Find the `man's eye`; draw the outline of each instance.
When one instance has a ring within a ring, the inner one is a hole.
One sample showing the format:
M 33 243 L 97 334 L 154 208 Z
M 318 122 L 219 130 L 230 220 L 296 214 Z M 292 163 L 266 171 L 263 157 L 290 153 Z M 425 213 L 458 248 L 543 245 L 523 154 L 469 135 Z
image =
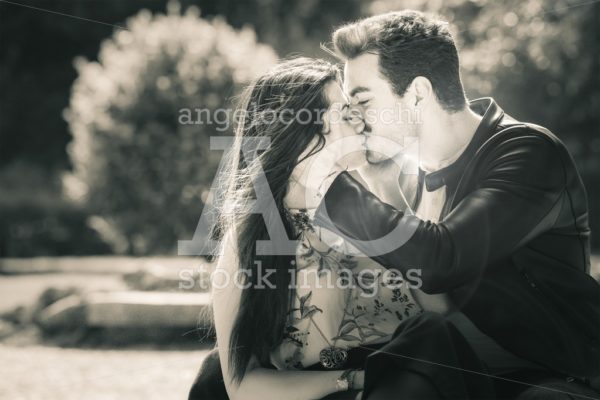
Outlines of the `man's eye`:
M 360 98 L 355 97 L 351 99 L 350 104 L 351 105 L 364 105 L 368 104 L 371 100 L 371 98 L 365 98 L 361 100 Z
M 344 120 L 347 121 L 354 122 L 362 120 L 362 117 L 359 111 L 360 110 L 353 109 L 348 112 L 348 113 L 344 115 Z

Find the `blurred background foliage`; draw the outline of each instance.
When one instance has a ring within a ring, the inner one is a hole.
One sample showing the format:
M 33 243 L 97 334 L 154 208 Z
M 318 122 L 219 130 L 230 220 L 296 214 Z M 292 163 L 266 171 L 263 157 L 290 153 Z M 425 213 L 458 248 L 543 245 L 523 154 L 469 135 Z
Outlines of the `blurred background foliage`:
M 0 256 L 19 256 L 122 253 L 131 254 L 175 254 L 177 239 L 191 239 L 221 154 L 208 151 L 208 136 L 222 133 L 215 126 L 177 123 L 180 108 L 217 108 L 229 105 L 243 86 L 278 58 L 294 54 L 327 57 L 318 44 L 328 42 L 332 28 L 346 21 L 380 12 L 410 8 L 436 13 L 451 23 L 461 50 L 464 83 L 469 97 L 493 96 L 507 112 L 517 118 L 546 126 L 564 140 L 576 160 L 588 190 L 594 249 L 600 249 L 600 173 L 600 3 L 583 0 L 558 1 L 428 0 L 253 0 L 231 1 L 185 0 L 169 4 L 164 0 L 125 2 L 117 0 L 14 0 L 22 4 L 124 27 L 118 28 L 0 2 Z
M 208 21 L 198 17 L 198 9 L 191 6 L 183 16 L 176 3 L 170 3 L 168 15 L 153 15 L 144 10 L 127 21 L 128 30 L 121 30 L 102 43 L 97 63 L 77 58 L 75 65 L 79 75 L 72 88 L 70 107 L 64 112 L 74 138 L 68 148 L 74 171 L 65 176 L 65 188 L 70 197 L 86 205 L 94 215 L 92 223 L 117 252 L 133 254 L 170 253 L 177 238 L 186 238 L 193 232 L 200 217 L 203 194 L 214 176 L 222 152 L 209 150 L 209 137 L 219 135 L 224 125 L 195 123 L 229 106 L 227 99 L 276 62 L 276 54 L 270 46 L 257 44 L 253 29 L 236 31 L 219 18 Z M 189 120 L 179 111 L 190 108 Z M 203 109 L 201 116 L 194 110 Z

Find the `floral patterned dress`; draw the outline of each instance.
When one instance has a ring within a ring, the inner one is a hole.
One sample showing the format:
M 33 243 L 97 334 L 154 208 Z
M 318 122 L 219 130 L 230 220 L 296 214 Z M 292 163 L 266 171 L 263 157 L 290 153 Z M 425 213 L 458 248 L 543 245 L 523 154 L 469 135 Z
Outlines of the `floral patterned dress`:
M 414 299 L 409 288 L 399 275 L 366 257 L 342 239 L 330 232 L 311 223 L 315 210 L 297 209 L 288 209 L 289 214 L 299 235 L 296 256 L 295 302 L 289 312 L 283 342 L 270 353 L 271 363 L 279 370 L 302 369 L 319 362 L 320 351 L 330 346 L 348 349 L 367 344 L 388 342 L 399 324 L 408 317 L 421 313 L 422 309 Z

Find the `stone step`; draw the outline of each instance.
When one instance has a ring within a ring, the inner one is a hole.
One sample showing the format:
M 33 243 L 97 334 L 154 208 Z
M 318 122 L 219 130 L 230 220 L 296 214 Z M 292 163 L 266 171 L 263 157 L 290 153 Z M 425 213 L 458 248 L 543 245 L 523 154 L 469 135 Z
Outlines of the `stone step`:
M 205 259 L 198 257 L 185 257 L 181 256 L 163 257 L 137 257 L 115 256 L 67 256 L 63 257 L 4 258 L 0 258 L 0 274 L 13 275 L 43 273 L 79 273 L 102 274 L 115 274 L 131 273 L 141 270 L 166 269 L 176 273 L 182 270 L 198 270 L 206 268 L 208 264 Z
M 72 296 L 62 299 L 45 309 L 40 318 L 43 325 L 50 327 L 57 327 L 65 324 L 72 319 L 74 315 L 78 315 L 84 324 L 90 327 L 96 327 L 109 328 L 113 327 L 130 328 L 157 327 L 182 328 L 193 328 L 208 322 L 200 320 L 202 310 L 210 305 L 210 293 L 202 293 L 145 292 L 141 291 L 124 291 L 122 292 L 94 292 L 81 296 Z
M 206 293 L 181 293 L 128 291 L 124 292 L 91 293 L 85 298 L 86 310 L 86 321 L 89 326 L 108 327 L 137 327 L 150 326 L 191 327 L 197 326 L 199 322 L 200 311 L 205 307 L 210 305 L 210 295 Z

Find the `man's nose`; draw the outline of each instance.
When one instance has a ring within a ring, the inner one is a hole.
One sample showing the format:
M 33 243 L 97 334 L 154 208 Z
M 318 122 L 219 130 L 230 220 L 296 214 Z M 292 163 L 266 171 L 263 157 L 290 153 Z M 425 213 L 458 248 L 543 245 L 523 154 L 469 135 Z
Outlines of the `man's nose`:
M 357 134 L 361 134 L 364 135 L 365 133 L 365 124 L 362 120 L 355 124 L 354 129 Z
M 365 124 L 363 120 L 363 127 L 361 131 L 361 134 L 366 137 L 369 137 L 371 135 L 371 131 L 370 127 Z
M 364 121 L 361 117 L 354 115 L 349 119 L 350 124 L 352 128 L 356 134 L 363 134 L 363 132 L 365 128 L 365 123 Z
M 356 134 L 362 134 L 365 127 L 365 122 L 362 115 L 358 109 L 353 107 L 348 110 L 347 118 L 352 128 Z
M 371 126 L 369 125 L 363 120 L 361 123 L 360 133 L 359 131 L 359 133 L 367 138 L 371 136 L 372 132 Z

